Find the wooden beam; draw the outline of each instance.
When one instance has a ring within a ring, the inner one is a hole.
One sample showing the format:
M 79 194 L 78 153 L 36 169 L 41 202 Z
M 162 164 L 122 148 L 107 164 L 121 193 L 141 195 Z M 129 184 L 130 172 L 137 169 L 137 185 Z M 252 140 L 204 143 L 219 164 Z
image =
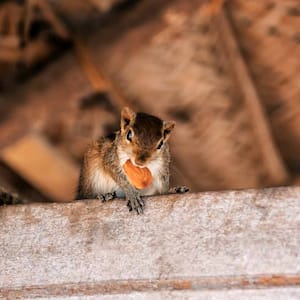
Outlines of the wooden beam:
M 221 11 L 217 17 L 216 22 L 219 33 L 219 39 L 224 46 L 225 56 L 228 61 L 236 82 L 236 84 L 239 88 L 247 109 L 253 122 L 252 123 L 257 143 L 264 159 L 264 163 L 269 175 L 275 184 L 281 184 L 288 181 L 288 174 L 285 166 L 273 139 L 270 128 L 270 125 L 267 120 L 262 104 L 261 100 L 258 95 L 250 76 L 245 62 L 240 52 L 238 44 L 230 24 L 224 11 Z
M 14 63 L 19 62 L 22 56 L 22 52 L 18 49 L 17 49 L 4 48 L 0 49 L 0 61 L 4 62 L 5 63 Z
M 77 37 L 73 37 L 75 51 L 78 61 L 83 72 L 86 76 L 95 92 L 104 92 L 109 94 L 110 98 L 115 106 L 120 110 L 125 106 L 129 106 L 130 102 L 123 97 L 118 90 L 115 84 L 111 81 L 109 77 L 103 73 L 103 68 L 99 68 L 94 62 L 89 49 L 86 46 L 83 40 Z
M 299 237 L 300 215 L 300 188 L 274 188 L 270 189 L 160 196 L 145 199 L 146 207 L 143 216 L 128 212 L 125 202 L 121 200 L 105 203 L 95 200 L 81 201 L 65 204 L 34 204 L 0 208 L 0 271 L 0 297 L 12 299 L 41 297 L 71 299 L 78 297 L 96 299 L 126 299 L 134 295 L 149 295 L 148 299 L 162 298 L 167 293 L 170 299 L 190 298 L 198 299 L 210 292 L 214 295 L 224 296 L 231 295 L 229 299 L 254 299 L 260 295 L 272 299 L 279 294 L 286 296 L 291 294 L 300 295 L 299 257 L 300 241 Z
M 272 127 L 272 132 L 283 158 L 291 170 L 300 169 L 300 102 L 296 99 L 300 99 L 300 91 L 299 78 L 300 62 L 298 58 L 300 50 L 299 36 L 300 18 L 296 16 L 299 11 L 299 2 L 295 1 L 253 1 L 233 0 L 226 3 L 226 11 L 229 17 L 230 22 L 235 32 L 241 46 L 243 54 L 250 70 L 252 79 L 256 85 Z
M 66 202 L 74 199 L 75 192 L 79 174 L 78 167 L 66 157 L 65 157 L 41 136 L 37 134 L 28 134 L 23 136 L 11 144 L 1 149 L 0 153 L 0 157 L 4 162 L 45 195 L 54 201 Z

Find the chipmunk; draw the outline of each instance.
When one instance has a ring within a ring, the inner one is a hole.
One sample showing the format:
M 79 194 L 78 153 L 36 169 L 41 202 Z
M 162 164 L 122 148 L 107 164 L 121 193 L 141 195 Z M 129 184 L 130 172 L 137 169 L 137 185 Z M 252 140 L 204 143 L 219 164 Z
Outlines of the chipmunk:
M 125 197 L 127 201 L 127 205 L 130 211 L 134 210 L 139 214 L 143 212 L 144 204 L 142 196 L 158 194 L 164 194 L 169 192 L 169 172 L 170 156 L 169 147 L 167 142 L 172 131 L 175 125 L 175 121 L 164 121 L 154 116 L 140 112 L 136 113 L 126 106 L 121 113 L 120 130 L 114 134 L 103 138 L 91 144 L 85 153 L 79 179 L 78 190 L 76 199 L 80 199 L 97 198 L 106 201 L 118 197 Z M 128 164 L 131 169 L 146 168 L 149 174 L 150 182 L 146 188 L 137 188 L 124 168 Z M 189 190 L 184 187 L 174 188 L 171 192 L 177 192 L 182 193 Z

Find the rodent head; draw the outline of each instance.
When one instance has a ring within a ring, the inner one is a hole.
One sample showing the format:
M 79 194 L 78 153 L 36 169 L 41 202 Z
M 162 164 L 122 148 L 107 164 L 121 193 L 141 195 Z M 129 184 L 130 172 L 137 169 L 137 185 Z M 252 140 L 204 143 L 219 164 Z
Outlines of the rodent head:
M 132 163 L 137 166 L 142 167 L 146 166 L 150 162 L 161 156 L 165 148 L 165 145 L 175 125 L 175 121 L 164 121 L 154 116 L 144 113 L 136 113 L 127 107 L 125 107 L 121 113 L 121 135 L 120 150 L 119 154 L 121 154 L 123 163 L 128 159 L 131 159 Z

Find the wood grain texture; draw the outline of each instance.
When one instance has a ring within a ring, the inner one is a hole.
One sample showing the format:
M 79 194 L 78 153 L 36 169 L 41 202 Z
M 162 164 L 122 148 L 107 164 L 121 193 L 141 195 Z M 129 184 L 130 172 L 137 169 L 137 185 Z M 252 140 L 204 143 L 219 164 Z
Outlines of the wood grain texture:
M 287 182 L 288 174 L 285 166 L 279 152 L 274 143 L 269 123 L 268 123 L 264 109 L 252 80 L 249 74 L 247 66 L 240 52 L 238 43 L 236 39 L 230 24 L 227 19 L 227 15 L 222 11 L 218 17 L 218 21 L 219 39 L 223 42 L 225 52 L 235 78 L 236 85 L 240 87 L 241 92 L 251 119 L 254 120 L 253 125 L 255 138 L 264 159 L 264 163 L 267 170 L 275 185 Z
M 288 0 L 284 1 L 276 0 L 255 1 L 247 0 L 232 0 L 226 2 L 228 15 L 242 50 L 245 61 L 247 64 L 261 100 L 271 124 L 274 137 L 281 153 L 286 162 L 293 168 L 300 167 L 300 87 L 299 82 L 300 62 L 298 58 L 300 51 L 300 42 L 299 35 L 300 21 L 299 0 Z
M 298 300 L 300 296 L 300 289 L 296 288 L 281 288 L 279 289 L 253 290 L 240 290 L 198 291 L 173 291 L 151 292 L 135 292 L 128 294 L 121 294 L 105 295 L 101 294 L 93 295 L 81 296 L 77 296 L 66 298 L 68 299 L 79 300 L 77 299 L 98 300 L 122 300 L 126 299 L 135 300 L 180 300 L 184 299 L 193 300 L 214 300 L 218 299 L 223 300 L 223 299 L 232 300 L 240 299 L 247 300 L 263 300 L 267 299 L 286 300 Z M 64 297 L 48 297 L 45 299 L 51 299 L 55 300 L 62 299 L 67 299 Z M 31 299 L 44 299 L 46 298 L 32 297 Z
M 33 204 L 24 206 L 4 207 L 0 209 L 0 297 L 14 297 L 19 296 L 29 298 L 46 296 L 50 297 L 78 297 L 106 295 L 103 299 L 124 295 L 129 298 L 136 294 L 137 298 L 156 299 L 155 295 L 163 296 L 184 295 L 191 298 L 211 294 L 205 290 L 214 290 L 217 296 L 242 293 L 241 289 L 264 289 L 259 291 L 245 292 L 249 299 L 266 295 L 271 299 L 276 287 L 283 297 L 290 294 L 293 300 L 299 294 L 300 274 L 300 188 L 275 188 L 273 189 L 237 191 L 175 195 L 147 198 L 145 214 L 139 216 L 128 212 L 124 201 L 120 200 L 104 203 L 95 200 L 81 201 L 65 204 Z M 229 288 L 235 291 L 221 291 Z

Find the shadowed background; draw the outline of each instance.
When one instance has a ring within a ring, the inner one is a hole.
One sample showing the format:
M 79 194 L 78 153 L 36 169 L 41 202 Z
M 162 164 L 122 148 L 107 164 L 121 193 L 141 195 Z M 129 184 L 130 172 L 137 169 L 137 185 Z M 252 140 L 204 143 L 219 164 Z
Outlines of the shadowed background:
M 119 111 L 124 105 L 178 122 L 171 138 L 172 164 L 172 184 L 188 185 L 193 191 L 235 189 L 300 184 L 300 87 L 299 83 L 300 65 L 300 8 L 298 0 L 268 0 L 262 1 L 240 0 L 188 0 L 163 1 L 155 0 L 92 0 L 86 1 L 29 0 L 25 1 L 1 1 L 0 9 L 0 186 L 15 192 L 29 201 L 68 201 L 72 199 L 76 186 L 81 158 L 88 142 L 119 128 Z

